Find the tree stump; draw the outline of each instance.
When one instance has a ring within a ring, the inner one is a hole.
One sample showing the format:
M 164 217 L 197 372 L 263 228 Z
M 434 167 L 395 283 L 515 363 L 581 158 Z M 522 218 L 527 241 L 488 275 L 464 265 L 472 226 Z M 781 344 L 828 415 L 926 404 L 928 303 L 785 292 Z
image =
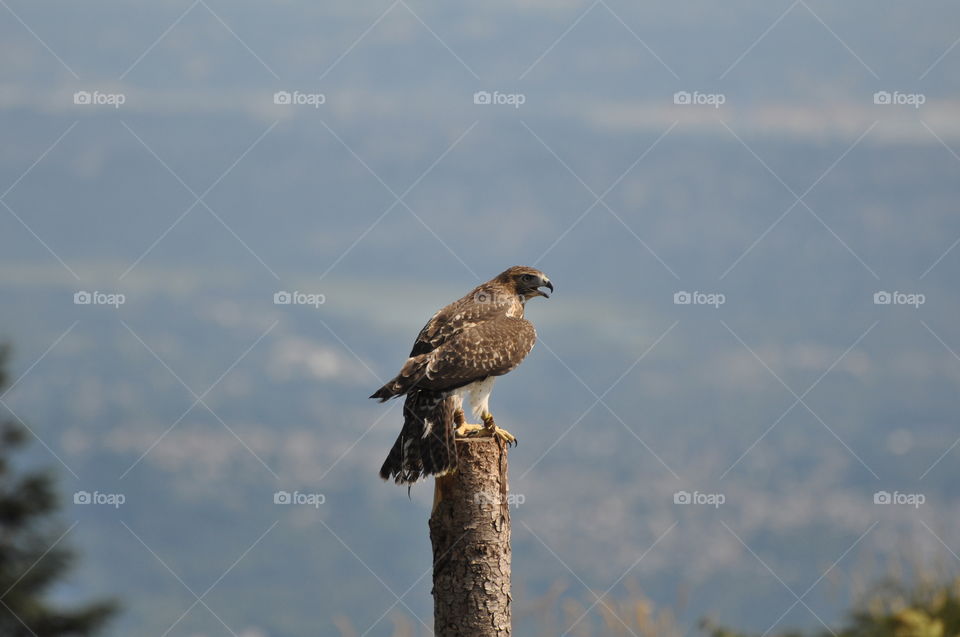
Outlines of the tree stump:
M 434 630 L 436 637 L 509 637 L 511 633 L 511 535 L 510 516 L 507 498 L 507 447 L 494 438 L 471 438 L 456 440 L 459 463 L 457 472 L 436 479 L 434 505 L 429 524 L 433 555 Z

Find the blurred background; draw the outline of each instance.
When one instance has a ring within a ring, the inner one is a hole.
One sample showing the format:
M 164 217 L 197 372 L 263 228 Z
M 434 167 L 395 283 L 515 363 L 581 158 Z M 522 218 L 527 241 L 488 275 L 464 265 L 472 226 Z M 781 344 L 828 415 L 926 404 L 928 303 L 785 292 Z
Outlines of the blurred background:
M 841 619 L 859 584 L 905 560 L 956 568 L 960 546 L 958 443 L 960 200 L 960 6 L 952 2 L 777 0 L 763 3 L 491 2 L 459 7 L 417 0 L 348 3 L 179 1 L 125 3 L 0 0 L 0 338 L 13 346 L 0 417 L 29 425 L 33 442 L 19 462 L 57 472 L 64 542 L 80 554 L 75 567 L 50 593 L 64 604 L 117 596 L 123 605 L 105 635 L 261 636 L 427 634 L 432 621 L 427 525 L 433 485 L 403 489 L 380 481 L 376 473 L 400 427 L 400 409 L 365 398 L 400 367 L 418 330 L 435 310 L 514 263 L 538 266 L 556 283 L 556 295 L 527 307 L 541 341 L 523 365 L 498 383 L 491 405 L 499 423 L 521 439 L 511 456 L 516 634 L 607 634 L 600 614 L 616 600 L 644 599 L 671 612 L 682 632 L 694 632 L 703 617 L 747 631 L 821 630 Z

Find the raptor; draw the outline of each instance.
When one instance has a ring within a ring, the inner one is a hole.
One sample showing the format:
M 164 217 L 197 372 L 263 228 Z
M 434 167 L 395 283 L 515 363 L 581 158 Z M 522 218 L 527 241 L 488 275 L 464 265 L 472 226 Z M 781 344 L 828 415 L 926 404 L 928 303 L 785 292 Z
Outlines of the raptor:
M 536 340 L 536 330 L 524 317 L 525 303 L 533 297 L 550 297 L 542 288 L 553 290 L 553 285 L 544 273 L 532 267 L 513 266 L 437 312 L 421 330 L 406 361 L 398 374 L 370 397 L 384 401 L 404 395 L 403 426 L 380 471 L 381 478 L 409 485 L 423 477 L 444 475 L 457 469 L 456 437 L 494 436 L 506 444 L 516 443 L 516 437 L 497 426 L 489 409 L 489 398 L 495 379 L 515 369 L 531 350 Z M 464 412 L 464 402 L 474 418 L 481 419 L 482 424 L 467 424 Z

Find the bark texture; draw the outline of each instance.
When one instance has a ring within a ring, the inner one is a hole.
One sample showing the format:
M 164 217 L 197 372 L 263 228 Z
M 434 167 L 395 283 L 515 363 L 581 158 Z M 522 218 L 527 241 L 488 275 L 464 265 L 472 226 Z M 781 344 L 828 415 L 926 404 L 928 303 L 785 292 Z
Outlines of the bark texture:
M 433 555 L 434 632 L 437 637 L 509 637 L 511 633 L 511 533 L 509 509 L 507 499 L 507 448 L 492 438 L 473 438 L 456 440 L 459 463 L 457 471 L 452 474 L 436 479 L 434 505 L 429 524 Z

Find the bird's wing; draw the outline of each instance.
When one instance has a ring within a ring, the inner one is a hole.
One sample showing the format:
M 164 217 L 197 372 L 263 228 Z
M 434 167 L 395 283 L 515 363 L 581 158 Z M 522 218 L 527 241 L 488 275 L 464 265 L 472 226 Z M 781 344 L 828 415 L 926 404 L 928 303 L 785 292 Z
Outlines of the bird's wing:
M 487 377 L 503 375 L 516 368 L 531 350 L 536 340 L 536 331 L 530 322 L 520 318 L 502 316 L 464 329 L 448 339 L 429 354 L 424 376 L 418 382 L 416 386 L 432 390 L 447 390 L 456 388 Z
M 513 323 L 502 324 L 497 322 L 507 318 L 507 313 L 516 312 L 519 299 L 489 282 L 478 287 L 460 299 L 448 305 L 435 314 L 420 331 L 408 358 L 397 376 L 375 392 L 371 397 L 383 401 L 406 393 L 415 386 L 421 386 L 421 380 L 429 373 L 428 365 L 447 365 L 438 351 L 449 344 L 443 355 L 448 356 L 459 348 L 472 346 L 472 340 L 460 338 L 469 332 L 487 339 L 486 335 Z M 524 321 L 531 333 L 527 350 L 517 360 L 517 365 L 535 341 L 532 326 Z M 526 327 L 512 328 L 522 340 Z M 486 328 L 479 332 L 473 331 L 495 322 L 501 327 Z M 522 304 L 519 310 L 522 315 Z M 490 346 L 496 345 L 491 341 Z
M 482 323 L 505 315 L 509 304 L 508 295 L 485 290 L 484 286 L 480 286 L 462 298 L 448 305 L 437 312 L 420 331 L 411 351 L 410 358 L 433 351 L 459 333 Z

